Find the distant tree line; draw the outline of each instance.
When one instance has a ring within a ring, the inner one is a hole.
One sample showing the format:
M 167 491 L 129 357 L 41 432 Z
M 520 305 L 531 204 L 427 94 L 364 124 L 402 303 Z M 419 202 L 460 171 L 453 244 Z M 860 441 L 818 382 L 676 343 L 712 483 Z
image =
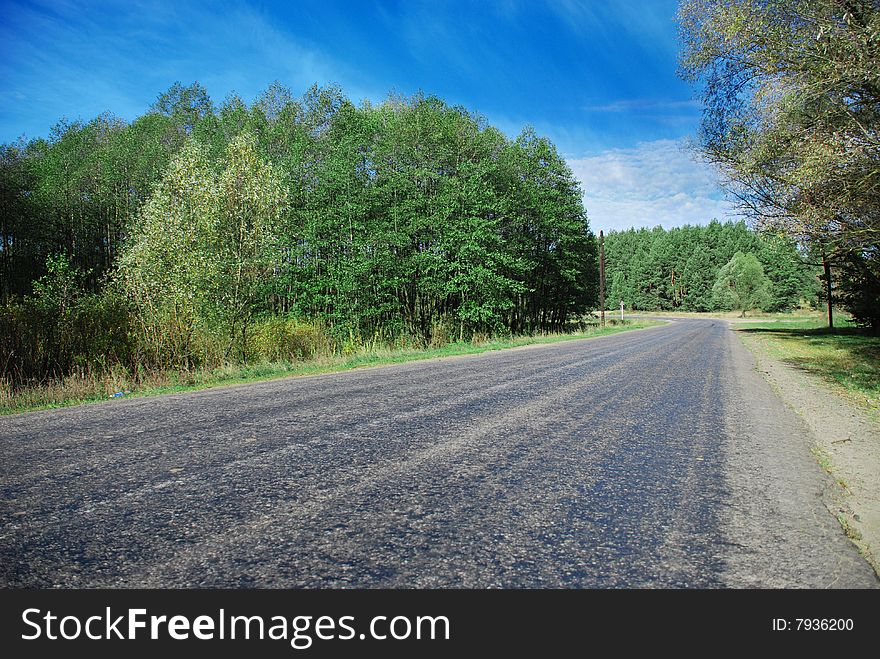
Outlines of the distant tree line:
M 627 308 L 642 310 L 712 311 L 759 308 L 766 311 L 788 311 L 805 301 L 814 302 L 818 291 L 817 268 L 807 264 L 791 239 L 751 231 L 743 222 L 713 222 L 705 226 L 686 226 L 668 230 L 661 228 L 612 231 L 605 237 L 606 277 L 608 288 L 608 306 L 612 308 L 622 300 Z M 741 299 L 725 284 L 731 271 L 744 266 L 747 273 L 755 272 L 756 289 Z
M 125 366 L 189 367 L 212 360 L 259 357 L 261 333 L 271 318 L 318 324 L 336 341 L 403 338 L 420 344 L 501 332 L 521 333 L 562 329 L 572 318 L 595 307 L 597 291 L 596 241 L 589 227 L 578 182 L 551 142 L 527 128 L 513 141 L 471 111 L 422 95 L 356 106 L 336 87 L 314 87 L 298 98 L 276 82 L 249 105 L 233 94 L 217 107 L 199 83 L 169 88 L 146 114 L 129 122 L 108 114 L 86 121 L 59 121 L 48 138 L 0 145 L 0 370 L 0 375 L 21 380 L 68 372 L 79 367 L 105 368 L 107 359 Z

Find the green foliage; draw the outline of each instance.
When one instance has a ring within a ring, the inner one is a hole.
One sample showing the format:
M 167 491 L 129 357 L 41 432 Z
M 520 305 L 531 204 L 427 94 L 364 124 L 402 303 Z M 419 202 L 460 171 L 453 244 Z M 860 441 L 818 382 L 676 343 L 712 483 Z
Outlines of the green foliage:
M 69 257 L 65 253 L 48 257 L 46 264 L 47 274 L 33 282 L 34 295 L 40 306 L 54 313 L 63 315 L 67 309 L 71 307 L 82 293 L 82 284 L 85 274 L 73 265 Z
M 880 313 L 877 308 L 880 304 L 880 280 L 873 273 L 880 271 L 877 264 L 870 261 L 878 259 L 877 253 L 869 254 L 850 253 L 845 256 L 846 262 L 846 267 L 840 269 L 838 276 L 837 298 L 848 310 L 857 324 L 870 328 L 875 335 L 880 334 Z
M 44 274 L 47 256 L 60 253 L 68 254 L 73 265 L 87 273 L 82 283 L 83 290 L 98 293 L 105 276 L 113 267 L 121 244 L 141 206 L 149 196 L 171 158 L 181 148 L 187 133 L 179 131 L 173 118 L 151 112 L 129 124 L 110 115 L 102 115 L 89 122 L 60 122 L 52 129 L 50 139 L 3 146 L 0 150 L 0 235 L 0 300 L 30 295 L 32 282 Z
M 825 258 L 838 270 L 845 289 L 841 299 L 865 324 L 880 326 L 880 263 L 878 243 L 880 236 L 880 52 L 880 5 L 874 0 L 682 0 L 679 13 L 683 46 L 682 74 L 700 87 L 705 105 L 699 147 L 707 159 L 717 165 L 741 207 L 763 227 L 782 232 L 818 258 Z
M 760 244 L 754 255 L 759 259 L 770 282 L 768 289 L 769 298 L 764 310 L 771 311 L 787 311 L 798 307 L 804 300 L 814 302 L 821 287 L 817 277 L 817 267 L 809 265 L 810 259 L 802 257 L 794 248 L 792 240 L 787 237 L 766 233 L 760 234 Z
M 159 95 L 152 108 L 155 112 L 173 118 L 183 131 L 189 133 L 201 121 L 213 113 L 213 104 L 205 88 L 197 82 L 185 87 L 178 80 L 167 91 Z
M 319 355 L 332 354 L 335 344 L 323 325 L 316 322 L 306 322 L 293 318 L 269 317 L 256 323 L 253 329 L 251 343 L 252 357 L 273 361 L 301 362 L 310 360 Z
M 483 335 L 561 330 L 596 301 L 596 244 L 587 220 L 578 183 L 552 144 L 529 129 L 512 141 L 475 114 L 432 97 L 390 98 L 383 104 L 354 106 L 337 87 L 313 87 L 297 98 L 276 82 L 250 106 L 234 94 L 216 107 L 202 86 L 174 84 L 146 114 L 129 123 L 107 114 L 88 122 L 58 123 L 49 139 L 4 146 L 0 160 L 2 300 L 27 299 L 28 306 L 59 297 L 70 307 L 89 295 L 122 295 L 127 316 L 123 324 L 134 347 L 124 369 L 191 369 L 229 362 L 308 352 L 295 347 L 301 329 L 280 330 L 292 323 L 318 327 L 338 351 L 378 344 L 436 345 Z M 69 254 L 69 262 L 57 263 L 45 259 L 56 253 Z M 275 316 L 285 319 L 277 327 L 265 319 Z
M 107 371 L 116 364 L 131 363 L 135 350 L 129 332 L 129 310 L 124 300 L 113 294 L 110 290 L 100 295 L 79 292 L 72 296 L 68 290 L 52 288 L 53 282 L 45 282 L 44 294 L 0 306 L 0 382 L 18 386 L 73 374 L 84 374 Z
M 119 260 L 119 272 L 121 287 L 137 309 L 142 341 L 153 364 L 188 368 L 193 360 L 192 347 L 196 326 L 210 323 L 215 295 L 219 282 L 218 261 L 213 253 L 220 210 L 219 187 L 215 176 L 204 161 L 202 148 L 190 142 L 172 162 L 143 211 L 126 249 Z
M 36 210 L 30 199 L 35 183 L 33 168 L 26 144 L 19 143 L 0 146 L 0 303 L 4 303 L 14 296 L 29 290 L 31 279 L 38 275 L 34 266 L 45 262 L 45 255 L 41 253 L 43 237 L 47 232 L 36 219 Z
M 307 162 L 288 156 L 285 167 L 295 182 L 285 241 L 291 255 L 275 282 L 281 308 L 302 317 L 322 317 L 341 338 L 353 333 L 371 337 L 378 331 L 417 337 L 425 344 L 432 342 L 434 328 L 454 329 L 458 339 L 477 331 L 547 327 L 587 308 L 594 301 L 595 261 L 584 257 L 595 251 L 573 175 L 550 144 L 528 132 L 513 144 L 461 108 L 451 108 L 436 98 L 391 99 L 383 106 L 357 108 L 330 95 L 309 94 L 299 112 L 276 112 L 281 117 L 305 117 L 308 131 L 291 131 L 298 145 L 293 151 Z M 325 125 L 315 139 L 311 124 Z
M 704 227 L 688 226 L 666 230 L 659 228 L 611 232 L 606 237 L 606 279 L 608 283 L 608 307 L 615 307 L 622 301 L 630 308 L 645 310 L 713 311 L 724 307 L 712 293 L 721 268 L 738 252 L 753 253 L 764 264 L 769 283 L 767 291 L 769 298 L 761 306 L 770 311 L 785 311 L 797 307 L 803 300 L 814 301 L 818 288 L 816 268 L 807 264 L 790 240 L 769 234 L 750 231 L 743 222 L 721 224 L 714 221 Z
M 249 134 L 234 138 L 227 149 L 224 169 L 218 180 L 219 205 L 214 223 L 209 252 L 217 269 L 218 283 L 217 297 L 213 300 L 219 314 L 228 327 L 230 342 L 228 352 L 235 349 L 242 358 L 247 353 L 247 329 L 253 313 L 258 310 L 274 268 L 281 260 L 280 241 L 281 218 L 286 209 L 287 197 L 275 168 L 257 153 L 254 139 Z
M 229 144 L 219 176 L 207 163 L 204 149 L 194 142 L 189 143 L 174 160 L 146 206 L 130 244 L 119 260 L 120 282 L 133 303 L 138 308 L 143 340 L 158 364 L 187 367 L 199 357 L 193 353 L 195 332 L 209 332 L 216 326 L 222 327 L 229 338 L 225 354 L 235 351 L 239 357 L 246 355 L 247 327 L 274 265 L 280 259 L 278 229 L 286 198 L 271 165 L 264 163 L 256 152 L 252 138 L 240 135 Z
M 713 299 L 716 307 L 728 310 L 740 310 L 744 316 L 746 311 L 758 308 L 764 309 L 770 302 L 769 290 L 771 286 L 769 279 L 765 276 L 763 267 L 754 254 L 750 253 L 737 252 L 730 261 L 721 268 L 717 279 L 712 289 Z

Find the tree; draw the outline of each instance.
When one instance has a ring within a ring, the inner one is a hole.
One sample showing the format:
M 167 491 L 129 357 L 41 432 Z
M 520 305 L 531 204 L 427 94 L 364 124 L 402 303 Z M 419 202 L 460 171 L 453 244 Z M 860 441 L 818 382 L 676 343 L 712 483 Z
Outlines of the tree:
M 501 236 L 512 258 L 512 277 L 522 282 L 525 290 L 516 294 L 516 304 L 512 310 L 515 331 L 530 330 L 561 329 L 572 315 L 594 308 L 598 300 L 598 247 L 583 206 L 580 185 L 551 142 L 538 136 L 530 126 L 503 152 L 504 161 L 502 179 L 501 203 L 495 211 Z
M 722 267 L 713 288 L 713 297 L 717 306 L 731 310 L 741 310 L 741 316 L 745 316 L 747 310 L 764 307 L 770 300 L 769 294 L 770 282 L 764 274 L 763 267 L 754 254 L 737 252 L 734 256 L 726 265 Z
M 142 343 L 151 353 L 146 356 L 153 365 L 189 368 L 195 361 L 193 342 L 197 326 L 210 321 L 210 309 L 220 274 L 218 260 L 212 249 L 217 243 L 216 232 L 220 206 L 220 193 L 216 176 L 207 165 L 202 147 L 191 141 L 172 162 L 144 208 L 119 262 L 119 282 L 137 311 Z
M 611 282 L 609 300 L 623 300 L 633 308 L 644 310 L 682 309 L 689 311 L 712 311 L 716 309 L 712 291 L 720 270 L 737 252 L 754 253 L 765 265 L 765 274 L 770 281 L 768 310 L 788 311 L 804 300 L 814 300 L 817 292 L 816 269 L 805 261 L 791 240 L 764 232 L 751 231 L 743 222 L 712 222 L 706 226 L 686 226 L 667 230 L 660 228 L 608 232 L 606 239 L 606 279 Z
M 165 92 L 160 94 L 152 107 L 153 111 L 173 119 L 180 132 L 188 135 L 199 122 L 213 113 L 213 104 L 205 88 L 200 83 L 195 82 L 188 86 L 183 86 L 178 80 Z
M 258 305 L 265 297 L 267 282 L 280 261 L 279 232 L 286 203 L 286 195 L 275 167 L 261 158 L 257 152 L 255 137 L 246 134 L 235 138 L 226 149 L 225 168 L 218 179 L 219 207 L 209 239 L 212 243 L 209 248 L 216 258 L 219 288 L 216 292 L 219 298 L 218 302 L 228 327 L 229 339 L 226 355 L 237 349 L 239 358 L 247 357 L 247 328 Z
M 37 267 L 45 258 L 44 247 L 46 235 L 50 233 L 42 222 L 38 221 L 38 211 L 30 196 L 34 188 L 33 151 L 20 141 L 19 143 L 0 146 L 0 303 L 5 303 L 14 297 L 28 293 L 33 279 L 38 276 Z
M 870 328 L 875 335 L 880 333 L 880 316 L 877 312 L 877 301 L 880 297 L 880 281 L 874 275 L 879 265 L 868 260 L 878 258 L 877 253 L 869 255 L 851 253 L 846 256 L 848 260 L 847 267 L 841 268 L 838 279 L 838 289 L 836 297 L 850 312 L 855 321 Z
M 763 233 L 755 254 L 763 265 L 765 273 L 771 282 L 769 293 L 770 298 L 766 310 L 771 311 L 787 311 L 798 306 L 805 300 L 812 301 L 816 300 L 820 287 L 817 278 L 818 266 L 812 265 L 796 248 L 792 240 L 788 237 Z
M 96 311 L 95 322 L 110 324 L 138 350 L 137 364 L 175 369 L 248 358 L 253 319 L 275 313 L 326 326 L 342 347 L 381 341 L 439 342 L 478 334 L 559 330 L 596 303 L 596 249 L 577 181 L 551 142 L 528 129 L 512 141 L 474 112 L 422 94 L 355 106 L 335 87 L 312 87 L 298 99 L 276 82 L 251 105 L 233 93 L 216 109 L 202 86 L 174 84 L 144 116 L 128 123 L 107 113 L 87 122 L 58 122 L 49 139 L 4 146 L 0 154 L 0 295 L 14 306 L 45 273 L 48 255 L 67 253 L 72 268 L 85 274 L 75 281 L 83 294 L 72 306 Z M 108 272 L 125 296 L 105 287 Z
M 219 175 L 210 166 L 204 148 L 191 141 L 174 160 L 144 210 L 132 240 L 119 262 L 123 286 L 139 310 L 142 330 L 147 344 L 152 346 L 156 361 L 188 366 L 198 358 L 193 344 L 198 332 L 220 325 L 228 337 L 222 354 L 246 358 L 248 326 L 279 256 L 277 235 L 286 197 L 273 167 L 257 156 L 253 136 L 246 135 L 235 138 L 229 145 Z
M 859 278 L 867 278 L 871 290 L 880 289 L 880 261 L 877 257 L 880 226 L 880 8 L 876 0 L 683 0 L 679 13 L 683 43 L 682 74 L 702 87 L 705 106 L 700 136 L 700 150 L 719 167 L 729 190 L 761 227 L 779 230 L 814 251 L 826 253 L 842 269 L 857 267 Z M 862 300 L 862 311 L 872 307 L 880 320 L 880 299 Z
M 82 294 L 82 284 L 85 274 L 73 265 L 68 255 L 64 254 L 59 254 L 48 257 L 46 266 L 47 274 L 34 281 L 33 285 L 34 297 L 42 307 L 62 316 L 75 302 L 77 297 Z
M 710 251 L 703 249 L 696 249 L 686 261 L 682 273 L 682 283 L 684 290 L 685 308 L 690 311 L 704 312 L 713 310 L 712 297 L 712 288 L 717 278 L 716 271 L 712 264 L 712 257 Z

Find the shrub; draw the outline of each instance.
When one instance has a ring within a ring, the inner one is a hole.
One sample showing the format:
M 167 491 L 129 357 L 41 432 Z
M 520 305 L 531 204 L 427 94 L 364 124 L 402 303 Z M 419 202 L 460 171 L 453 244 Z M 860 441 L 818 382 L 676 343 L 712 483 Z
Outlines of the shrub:
M 115 365 L 131 363 L 135 351 L 129 329 L 129 312 L 124 301 L 108 291 L 100 295 L 86 294 L 60 304 L 45 298 L 28 298 L 19 302 L 11 302 L 0 309 L 0 377 L 15 386 L 34 381 L 43 381 L 49 378 L 66 376 L 76 372 L 105 372 Z
M 256 322 L 252 330 L 249 348 L 253 358 L 271 361 L 305 361 L 333 352 L 333 343 L 324 326 L 316 322 L 307 322 L 293 318 L 273 317 Z

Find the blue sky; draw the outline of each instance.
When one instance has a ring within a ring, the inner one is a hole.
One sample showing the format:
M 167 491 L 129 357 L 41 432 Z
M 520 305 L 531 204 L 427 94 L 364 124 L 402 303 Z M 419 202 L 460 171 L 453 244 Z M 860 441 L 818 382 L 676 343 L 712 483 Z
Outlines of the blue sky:
M 352 100 L 380 101 L 391 91 L 408 95 L 420 90 L 476 111 L 513 137 L 527 123 L 554 141 L 584 185 L 585 203 L 594 230 L 704 222 L 730 214 L 709 168 L 695 161 L 681 143 L 695 133 L 700 111 L 690 88 L 676 77 L 677 49 L 674 0 L 591 0 L 375 1 L 291 0 L 287 2 L 191 1 L 70 2 L 63 0 L 0 3 L 0 141 L 45 136 L 60 117 L 88 119 L 108 110 L 128 120 L 142 114 L 162 91 L 178 80 L 186 84 L 198 79 L 218 104 L 233 90 L 249 101 L 277 79 L 299 94 L 313 83 L 338 83 Z

